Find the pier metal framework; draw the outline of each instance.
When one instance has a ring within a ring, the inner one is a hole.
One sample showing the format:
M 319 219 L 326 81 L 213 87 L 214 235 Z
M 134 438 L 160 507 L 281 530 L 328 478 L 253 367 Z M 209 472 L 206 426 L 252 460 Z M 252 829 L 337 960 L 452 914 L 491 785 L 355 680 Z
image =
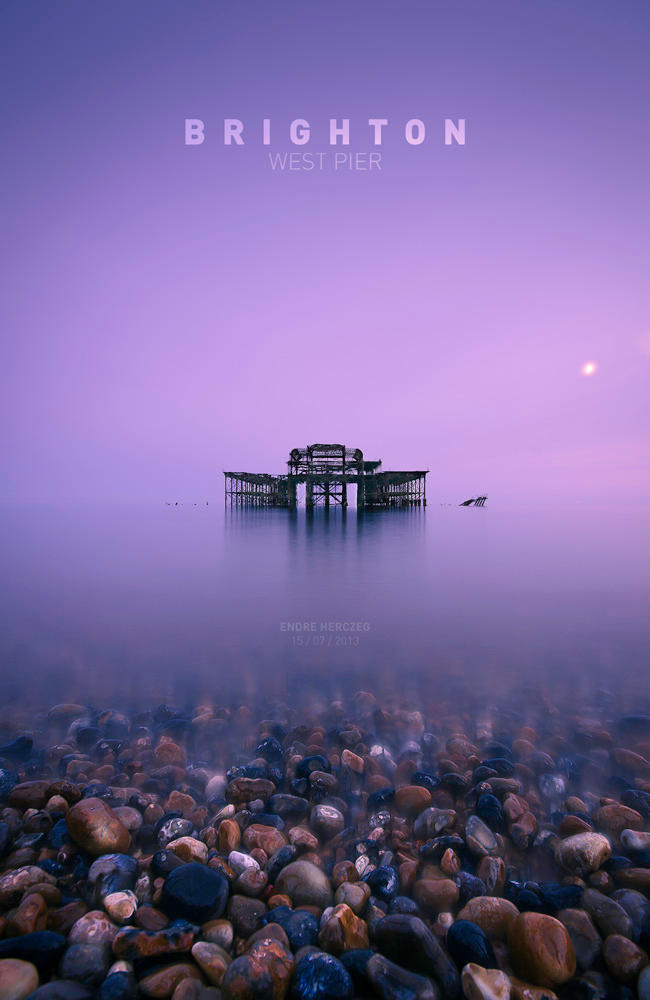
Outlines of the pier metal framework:
M 225 503 L 231 505 L 296 508 L 298 501 L 298 485 L 305 485 L 305 504 L 307 508 L 337 506 L 348 507 L 348 486 L 355 485 L 357 489 L 357 509 L 364 509 L 412 506 L 426 506 L 426 477 L 429 470 L 397 471 L 382 471 L 380 460 L 367 461 L 359 448 L 352 449 L 340 444 L 314 444 L 303 448 L 294 448 L 289 455 L 287 474 L 277 475 L 225 471 Z

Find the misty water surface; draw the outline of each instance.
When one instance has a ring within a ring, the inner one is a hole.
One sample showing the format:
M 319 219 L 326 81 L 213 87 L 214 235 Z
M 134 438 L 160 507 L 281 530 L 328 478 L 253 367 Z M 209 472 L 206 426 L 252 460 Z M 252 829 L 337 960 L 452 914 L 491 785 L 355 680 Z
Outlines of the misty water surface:
M 643 691 L 648 644 L 648 520 L 645 508 L 487 506 L 484 510 L 442 506 L 365 514 L 333 512 L 223 510 L 221 504 L 78 508 L 30 507 L 3 509 L 2 629 L 2 693 L 13 698 L 133 701 L 200 695 L 255 695 L 262 690 L 285 698 L 305 684 L 330 690 L 346 683 L 404 688 L 416 677 L 434 684 L 450 677 L 475 676 L 478 689 L 493 693 L 520 678 L 550 676 L 572 696 L 603 683 Z

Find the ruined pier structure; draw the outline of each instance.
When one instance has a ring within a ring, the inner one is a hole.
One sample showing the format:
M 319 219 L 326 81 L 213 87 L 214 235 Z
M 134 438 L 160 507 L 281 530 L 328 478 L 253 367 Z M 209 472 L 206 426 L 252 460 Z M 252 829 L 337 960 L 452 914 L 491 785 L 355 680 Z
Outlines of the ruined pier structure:
M 279 475 L 225 471 L 225 504 L 296 508 L 298 499 L 298 484 L 304 484 L 306 509 L 321 506 L 339 505 L 344 508 L 348 506 L 348 485 L 357 486 L 357 509 L 363 509 L 426 505 L 426 477 L 428 470 L 410 471 L 381 471 L 381 461 L 366 461 L 360 449 L 352 449 L 339 444 L 314 444 L 304 448 L 295 448 L 290 452 L 287 474 Z

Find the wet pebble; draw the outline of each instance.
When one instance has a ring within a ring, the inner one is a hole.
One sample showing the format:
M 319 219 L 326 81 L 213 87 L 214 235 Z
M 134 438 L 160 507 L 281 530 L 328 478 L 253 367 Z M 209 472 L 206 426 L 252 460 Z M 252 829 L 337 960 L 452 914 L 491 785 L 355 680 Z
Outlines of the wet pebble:
M 568 981 L 573 976 L 576 966 L 576 958 L 567 928 L 558 920 L 550 916 L 529 912 L 520 914 L 511 925 L 508 936 L 509 953 L 515 970 L 522 978 L 535 984 L 553 989 Z
M 648 965 L 648 957 L 645 951 L 626 937 L 614 934 L 607 937 L 604 942 L 602 948 L 605 965 L 612 976 L 619 982 L 627 984 L 633 984 L 642 969 Z
M 290 994 L 292 1000 L 347 1000 L 353 996 L 353 985 L 351 976 L 342 963 L 335 957 L 324 952 L 314 952 L 301 958 L 295 969 Z
M 110 955 L 107 949 L 99 944 L 70 944 L 61 960 L 58 971 L 61 978 L 78 982 L 89 987 L 98 986 L 104 979 L 110 963 Z
M 369 960 L 367 964 L 367 974 L 376 995 L 384 1000 L 438 1000 L 439 995 L 432 982 L 423 976 L 408 970 L 387 959 L 383 955 L 375 954 Z
M 5 958 L 0 960 L 0 1000 L 23 1000 L 37 989 L 39 982 L 39 976 L 36 968 L 32 963 L 19 959 Z
M 294 907 L 303 906 L 313 906 L 323 909 L 330 905 L 332 901 L 332 890 L 329 880 L 322 870 L 312 863 L 304 860 L 299 860 L 291 863 L 282 869 L 277 879 L 275 888 L 280 893 L 286 893 L 292 900 Z
M 492 946 L 487 935 L 479 925 L 469 920 L 456 920 L 449 929 L 446 942 L 449 953 L 459 969 L 463 968 L 466 964 L 471 963 L 488 968 L 495 968 L 497 964 Z
M 129 832 L 112 810 L 101 798 L 89 797 L 71 807 L 66 816 L 66 824 L 69 834 L 75 842 L 90 855 L 97 856 L 114 852 L 123 853 L 128 849 L 131 838 Z
M 228 898 L 228 883 L 224 875 L 213 869 L 197 863 L 189 863 L 177 868 L 169 874 L 164 884 L 161 903 L 164 910 L 173 918 L 182 918 L 199 923 L 219 917 L 223 914 Z
M 474 963 L 469 963 L 463 968 L 461 981 L 464 996 L 469 1000 L 510 1000 L 511 994 L 511 981 L 505 973 L 494 969 L 486 969 Z

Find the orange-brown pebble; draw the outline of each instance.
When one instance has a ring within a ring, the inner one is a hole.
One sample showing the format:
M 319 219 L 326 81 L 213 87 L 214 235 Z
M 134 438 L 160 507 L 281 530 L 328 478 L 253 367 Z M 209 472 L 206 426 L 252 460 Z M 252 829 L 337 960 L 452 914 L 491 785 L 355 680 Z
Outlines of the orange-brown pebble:
M 406 860 L 399 865 L 398 874 L 400 889 L 404 893 L 410 891 L 415 881 L 418 867 L 417 861 L 413 860 Z
M 13 936 L 25 935 L 37 931 L 42 931 L 46 929 L 48 912 L 46 903 L 43 897 L 37 892 L 32 892 L 25 896 L 8 921 L 8 933 Z
M 459 896 L 459 887 L 451 879 L 420 879 L 415 884 L 413 891 L 413 898 L 420 908 L 427 914 L 436 914 L 442 911 L 450 910 L 457 903 Z
M 519 913 L 510 926 L 508 934 L 508 944 L 511 960 L 516 973 L 524 979 L 540 986 L 554 988 L 570 980 L 575 972 L 576 964 L 575 953 L 567 930 L 561 922 L 550 916 L 533 912 Z
M 517 917 L 519 912 L 514 904 L 507 900 L 499 897 L 483 896 L 470 899 L 458 915 L 458 920 L 467 920 L 478 925 L 491 940 L 505 940 L 512 924 Z
M 237 822 L 233 819 L 225 819 L 220 822 L 217 832 L 217 849 L 220 854 L 230 854 L 231 851 L 236 851 L 241 843 L 241 828 Z
M 110 853 L 125 853 L 128 849 L 131 841 L 130 834 L 113 811 L 102 799 L 89 797 L 81 800 L 70 808 L 66 818 L 66 824 L 71 838 L 86 852 L 94 856 Z
M 291 844 L 308 850 L 315 851 L 318 847 L 318 839 L 312 832 L 305 827 L 299 826 L 292 828 L 288 834 L 288 839 Z
M 505 882 L 506 874 L 506 866 L 503 858 L 487 856 L 481 859 L 477 869 L 477 875 L 485 884 L 489 894 L 496 894 L 500 893 Z
M 593 820 L 596 828 L 617 840 L 624 829 L 643 830 L 643 817 L 635 810 L 617 803 L 604 804 L 593 813 Z
M 245 848 L 250 851 L 254 848 L 261 848 L 269 857 L 282 847 L 287 844 L 287 839 L 281 831 L 271 827 L 260 824 L 252 824 L 244 830 L 243 841 Z
M 178 767 L 185 768 L 187 761 L 186 753 L 183 748 L 167 737 L 162 737 L 154 752 L 153 757 L 154 761 L 157 766 L 173 765 Z
M 634 983 L 641 970 L 648 964 L 648 956 L 646 952 L 628 938 L 617 934 L 612 934 L 605 939 L 602 950 L 605 963 L 611 975 L 618 981 L 625 984 L 630 984 Z
M 368 930 L 365 921 L 355 915 L 352 909 L 346 903 L 340 903 L 334 907 L 330 916 L 320 930 L 319 939 L 319 944 L 324 950 L 337 955 L 348 950 L 360 948 L 368 948 L 369 944 Z
M 450 876 L 456 875 L 461 870 L 461 863 L 459 857 L 452 848 L 447 848 L 442 857 L 440 863 L 440 869 L 443 874 Z
M 165 998 L 171 997 L 179 983 L 186 978 L 201 979 L 201 974 L 197 966 L 190 962 L 179 962 L 164 967 L 146 975 L 138 983 L 138 989 L 144 996 L 151 997 L 155 1000 L 165 1000 Z

